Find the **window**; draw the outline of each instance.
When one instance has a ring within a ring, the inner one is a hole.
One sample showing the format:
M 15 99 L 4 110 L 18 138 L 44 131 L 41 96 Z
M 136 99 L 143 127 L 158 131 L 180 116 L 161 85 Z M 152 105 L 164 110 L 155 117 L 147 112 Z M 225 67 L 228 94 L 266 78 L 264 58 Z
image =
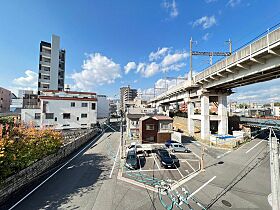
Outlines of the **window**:
M 87 124 L 81 124 L 81 126 L 87 126 Z
M 63 119 L 70 119 L 70 113 L 63 113 Z
M 54 120 L 57 121 L 57 117 L 56 116 Z
M 71 102 L 71 107 L 75 107 L 75 102 Z
M 92 110 L 95 110 L 96 108 L 96 103 L 92 103 Z
M 35 119 L 40 119 L 41 117 L 41 113 L 35 113 Z
M 87 118 L 87 114 L 86 113 L 82 113 L 81 116 L 81 118 Z
M 82 103 L 82 107 L 88 107 L 88 103 Z
M 46 119 L 53 119 L 54 117 L 54 113 L 46 113 Z
M 154 125 L 152 124 L 146 124 L 146 130 L 154 130 Z
M 171 124 L 169 123 L 161 123 L 161 130 L 171 130 Z

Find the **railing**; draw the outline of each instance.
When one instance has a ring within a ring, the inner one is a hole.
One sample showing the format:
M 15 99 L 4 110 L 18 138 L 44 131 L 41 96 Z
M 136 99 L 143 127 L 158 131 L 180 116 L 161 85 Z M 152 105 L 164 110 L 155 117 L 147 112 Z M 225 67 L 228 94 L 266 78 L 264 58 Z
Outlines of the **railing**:
M 271 32 L 264 33 L 261 35 L 265 34 L 265 35 L 261 37 L 261 38 L 250 43 L 246 43 L 249 45 L 242 47 L 243 48 L 237 50 L 235 53 L 221 61 L 220 61 L 194 76 L 194 81 L 195 83 L 212 74 L 217 72 L 222 69 L 225 68 L 230 65 L 239 61 L 240 60 L 250 56 L 252 54 L 262 50 L 280 41 L 280 28 L 278 28 Z

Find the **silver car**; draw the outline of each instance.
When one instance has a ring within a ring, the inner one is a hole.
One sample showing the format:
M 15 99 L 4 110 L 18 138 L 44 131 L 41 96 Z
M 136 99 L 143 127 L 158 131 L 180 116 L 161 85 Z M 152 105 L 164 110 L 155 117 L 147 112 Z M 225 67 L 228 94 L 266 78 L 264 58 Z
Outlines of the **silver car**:
M 186 148 L 183 144 L 179 143 L 171 143 L 170 146 L 171 151 L 174 152 L 190 152 L 190 150 Z

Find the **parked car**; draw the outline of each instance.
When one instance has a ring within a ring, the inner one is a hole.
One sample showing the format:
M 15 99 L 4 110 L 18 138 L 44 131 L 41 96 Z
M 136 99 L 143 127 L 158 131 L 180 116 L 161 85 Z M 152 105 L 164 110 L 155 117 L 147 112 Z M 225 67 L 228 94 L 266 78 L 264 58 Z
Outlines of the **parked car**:
M 126 159 L 126 163 L 125 164 L 127 168 L 132 169 L 138 169 L 139 163 L 139 161 L 135 150 L 129 150 L 127 153 Z
M 158 149 L 156 150 L 157 158 L 159 159 L 161 166 L 165 167 L 166 168 L 170 168 L 174 166 L 174 161 L 167 150 L 165 149 Z
M 180 167 L 179 159 L 174 155 L 172 154 L 170 154 L 170 156 L 173 160 L 174 161 L 174 165 L 176 165 L 176 167 Z
M 165 142 L 165 145 L 168 149 L 172 143 L 180 143 L 178 142 L 173 140 L 169 140 Z
M 133 142 L 128 146 L 126 151 L 128 152 L 130 150 L 136 150 L 136 152 L 141 151 L 143 150 L 141 144 L 140 146 L 137 142 Z
M 170 146 L 170 150 L 171 148 L 172 152 L 189 152 L 191 151 L 182 144 L 180 143 L 171 143 Z

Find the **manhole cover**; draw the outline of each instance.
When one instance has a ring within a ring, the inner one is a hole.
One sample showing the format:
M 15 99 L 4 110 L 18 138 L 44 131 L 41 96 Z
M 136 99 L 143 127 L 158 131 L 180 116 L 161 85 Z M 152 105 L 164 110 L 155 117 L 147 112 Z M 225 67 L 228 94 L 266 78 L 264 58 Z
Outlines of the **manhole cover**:
M 225 206 L 230 207 L 232 206 L 231 203 L 226 200 L 222 200 L 222 202 Z

